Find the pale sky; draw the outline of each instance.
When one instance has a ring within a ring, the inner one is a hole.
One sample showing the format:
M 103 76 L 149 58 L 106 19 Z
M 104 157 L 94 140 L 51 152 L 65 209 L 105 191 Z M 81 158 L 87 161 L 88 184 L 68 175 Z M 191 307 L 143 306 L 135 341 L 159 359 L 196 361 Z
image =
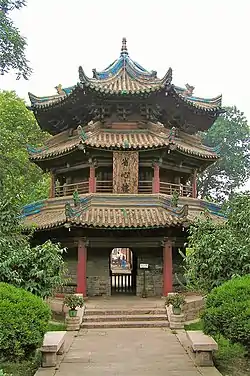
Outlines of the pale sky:
M 223 97 L 223 105 L 236 105 L 250 119 L 250 108 L 249 104 L 250 92 L 250 54 L 249 49 L 250 27 L 250 0 L 126 0 L 27 0 L 27 7 L 12 13 L 14 21 L 28 41 L 27 55 L 34 72 L 28 81 L 16 81 L 14 75 L 9 74 L 0 78 L 0 89 L 16 90 L 17 94 L 28 101 L 27 95 L 29 91 L 38 96 L 50 95 L 55 93 L 54 87 L 60 83 L 65 87 L 75 85 L 78 80 L 78 68 L 81 64 L 86 74 L 92 77 L 92 68 L 102 70 L 119 57 L 122 37 L 126 37 L 130 57 L 149 70 L 157 70 L 159 78 L 163 76 L 170 66 L 173 70 L 173 84 L 183 87 L 186 83 L 195 86 L 194 95 L 205 97 L 214 97 L 222 93 Z

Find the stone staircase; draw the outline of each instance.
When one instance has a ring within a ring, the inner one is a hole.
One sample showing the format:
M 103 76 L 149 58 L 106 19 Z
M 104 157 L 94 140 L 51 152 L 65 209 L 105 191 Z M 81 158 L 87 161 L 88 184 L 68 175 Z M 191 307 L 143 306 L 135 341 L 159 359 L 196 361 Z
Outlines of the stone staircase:
M 165 327 L 169 327 L 169 324 L 165 308 L 130 308 L 110 309 L 106 308 L 100 309 L 101 308 L 96 309 L 86 308 L 81 327 L 85 329 L 102 328 L 148 328 Z

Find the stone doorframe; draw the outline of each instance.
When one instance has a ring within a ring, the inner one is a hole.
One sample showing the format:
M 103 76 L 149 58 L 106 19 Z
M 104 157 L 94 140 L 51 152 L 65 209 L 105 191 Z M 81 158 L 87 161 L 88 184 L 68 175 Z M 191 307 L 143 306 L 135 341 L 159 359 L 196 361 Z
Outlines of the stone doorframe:
M 174 238 L 166 238 L 160 237 L 141 239 L 138 242 L 138 237 L 134 238 L 128 238 L 122 237 L 115 239 L 108 239 L 104 237 L 94 238 L 83 238 L 78 238 L 78 253 L 77 276 L 77 293 L 81 293 L 85 297 L 87 294 L 87 248 L 90 247 L 91 248 L 103 246 L 105 243 L 105 248 L 109 248 L 114 249 L 118 243 L 121 248 L 127 248 L 134 249 L 136 243 L 136 248 L 148 248 L 163 247 L 163 290 L 162 292 L 163 296 L 167 296 L 169 292 L 173 292 L 172 272 L 173 268 L 172 261 L 172 250 L 174 242 Z

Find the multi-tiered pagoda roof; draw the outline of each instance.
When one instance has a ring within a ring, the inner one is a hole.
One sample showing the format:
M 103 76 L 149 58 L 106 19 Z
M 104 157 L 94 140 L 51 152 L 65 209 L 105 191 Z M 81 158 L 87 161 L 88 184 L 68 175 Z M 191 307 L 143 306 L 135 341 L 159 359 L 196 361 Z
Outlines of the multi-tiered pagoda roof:
M 189 223 L 202 212 L 209 211 L 212 218 L 221 218 L 220 208 L 197 199 L 195 187 L 183 185 L 182 180 L 186 182 L 219 158 L 219 149 L 204 146 L 198 132 L 207 130 L 223 110 L 221 106 L 221 95 L 211 99 L 200 98 L 193 95 L 194 87 L 187 84 L 185 88 L 176 87 L 172 82 L 172 71 L 170 67 L 163 78 L 158 78 L 156 71 L 148 71 L 129 57 L 125 39 L 123 39 L 120 57 L 102 71 L 93 70 L 93 77 L 89 78 L 80 66 L 79 71 L 79 83 L 67 88 L 57 85 L 57 95 L 41 97 L 30 94 L 31 108 L 41 128 L 49 132 L 52 136 L 41 148 L 28 147 L 30 159 L 46 171 L 51 171 L 54 195 L 39 203 L 28 205 L 23 212 L 25 225 L 34 225 L 41 230 L 71 225 L 92 228 L 108 229 L 162 228 L 180 226 L 185 223 Z M 116 192 L 114 186 L 118 177 L 114 175 L 114 162 L 118 152 L 136 155 L 137 164 L 132 166 L 137 174 L 137 188 L 130 194 Z M 155 192 L 152 187 L 152 181 L 138 180 L 138 171 L 153 169 L 156 162 L 161 166 L 163 188 Z M 108 188 L 102 188 L 103 180 L 91 175 L 86 179 L 86 170 L 97 168 L 105 168 L 111 175 Z M 65 205 L 70 202 L 73 206 L 72 192 L 81 186 L 80 209 L 65 211 Z M 182 194 L 180 202 L 183 207 L 173 208 L 169 197 L 177 188 Z M 78 170 L 82 181 L 63 182 L 65 177 L 69 178 L 69 169 L 74 179 Z M 96 189 L 90 188 L 94 178 L 97 185 Z M 56 180 L 59 176 L 62 182 L 56 188 Z M 145 195 L 144 183 L 149 184 Z M 175 177 L 171 177 L 171 171 L 175 171 Z M 168 177 L 179 181 L 168 181 Z
M 187 84 L 185 88 L 176 87 L 172 82 L 172 71 L 170 67 L 163 78 L 158 78 L 156 70 L 149 72 L 129 57 L 125 39 L 123 39 L 122 48 L 119 58 L 102 71 L 93 70 L 93 77 L 89 78 L 85 73 L 82 67 L 79 67 L 79 82 L 70 87 L 64 88 L 60 85 L 56 86 L 57 92 L 55 96 L 39 97 L 29 93 L 32 109 L 41 128 L 54 135 L 79 124 L 86 124 L 90 121 L 105 120 L 113 111 L 117 111 L 119 116 L 129 116 L 129 114 L 137 112 L 146 120 L 158 121 L 164 124 L 176 126 L 182 130 L 191 134 L 208 129 L 221 112 L 221 95 L 210 99 L 193 96 L 194 87 Z M 127 113 L 123 112 L 119 114 L 119 109 L 114 101 L 114 97 L 124 103 L 128 103 Z

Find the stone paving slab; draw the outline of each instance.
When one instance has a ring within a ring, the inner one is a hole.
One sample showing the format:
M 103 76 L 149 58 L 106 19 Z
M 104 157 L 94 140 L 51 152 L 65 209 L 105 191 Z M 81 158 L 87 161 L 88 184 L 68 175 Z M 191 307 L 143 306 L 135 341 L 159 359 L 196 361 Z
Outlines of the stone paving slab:
M 82 375 L 91 376 L 135 376 L 166 376 L 201 376 L 200 372 L 179 342 L 178 338 L 167 329 L 155 328 L 137 329 L 109 329 L 105 330 L 95 329 L 80 331 L 79 336 L 75 338 L 68 353 L 66 353 L 58 371 L 56 372 L 56 376 L 78 376 Z

